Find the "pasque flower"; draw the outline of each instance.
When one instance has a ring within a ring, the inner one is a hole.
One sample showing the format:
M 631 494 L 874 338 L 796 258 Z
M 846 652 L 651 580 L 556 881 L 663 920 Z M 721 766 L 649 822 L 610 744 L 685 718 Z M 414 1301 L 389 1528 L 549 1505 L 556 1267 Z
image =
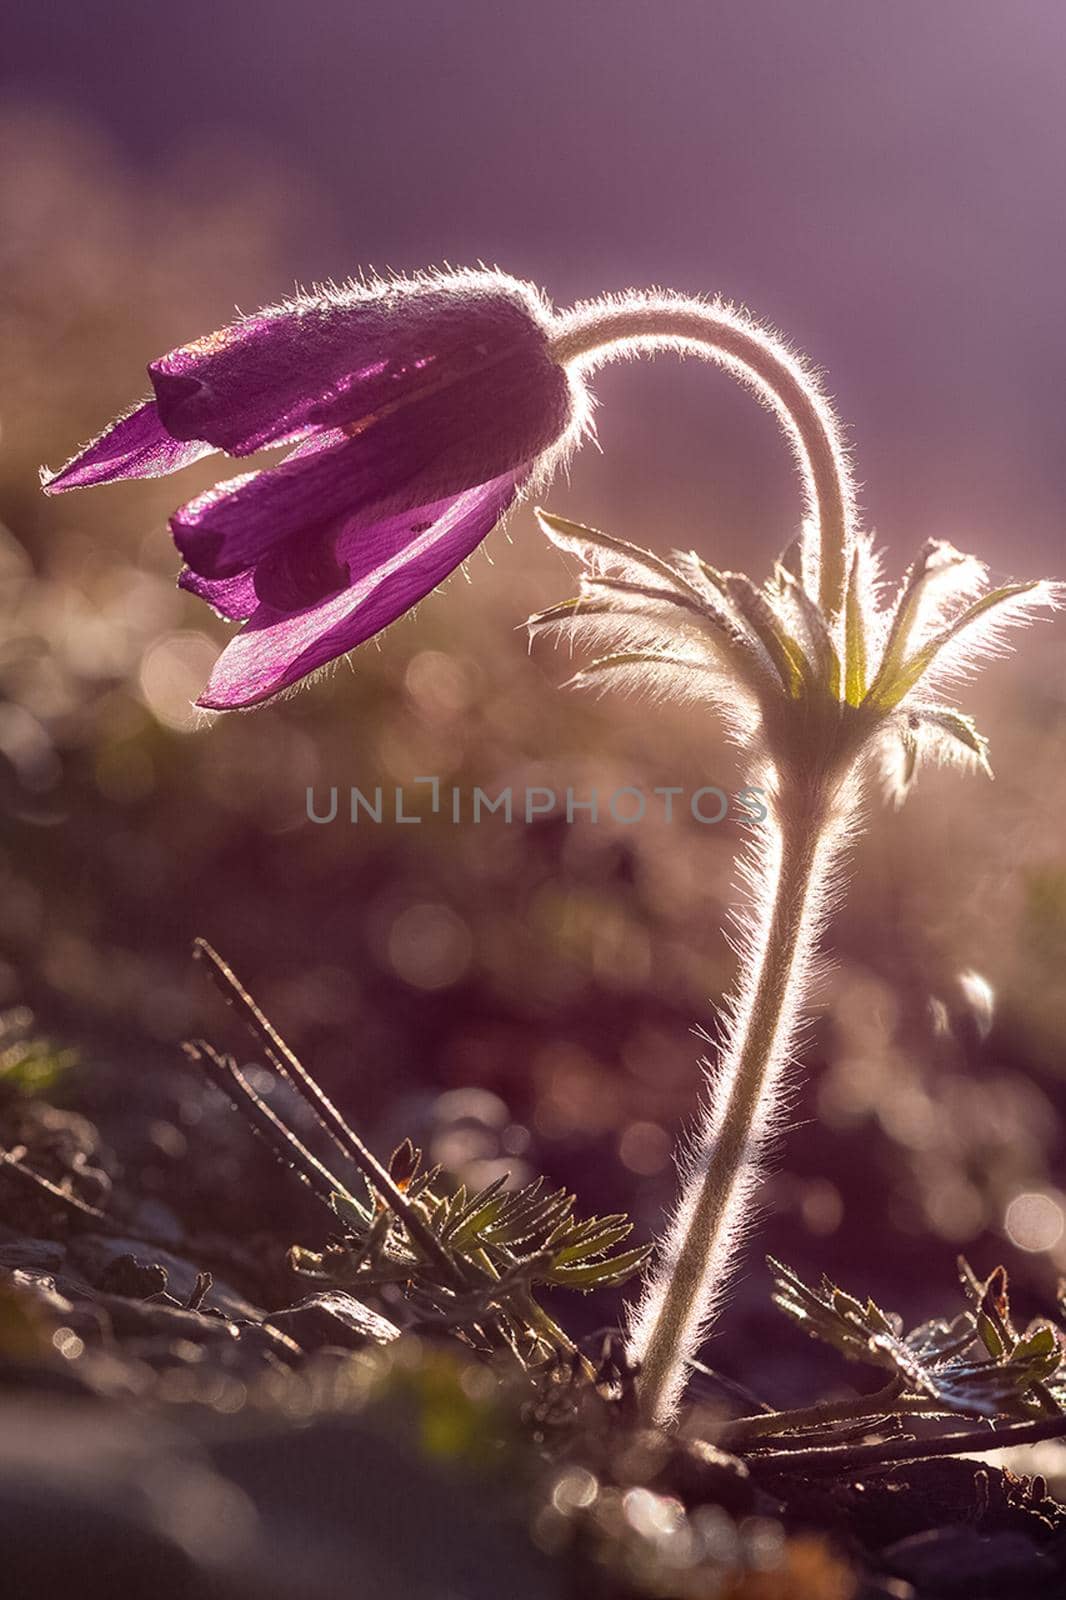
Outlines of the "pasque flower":
M 838 421 L 812 373 L 778 338 L 732 306 L 660 293 L 609 296 L 556 315 L 527 286 L 484 272 L 329 292 L 262 312 L 150 366 L 156 398 L 116 424 L 45 485 L 49 490 L 172 471 L 214 448 L 241 456 L 268 444 L 295 446 L 278 467 L 225 483 L 177 512 L 171 526 L 186 564 L 181 583 L 245 626 L 224 650 L 201 704 L 226 709 L 274 695 L 378 631 L 428 592 L 477 546 L 537 468 L 550 469 L 588 422 L 587 378 L 615 358 L 669 349 L 714 361 L 747 383 L 776 414 L 796 457 L 804 493 L 804 529 L 764 583 L 713 567 L 691 551 L 667 557 L 542 513 L 544 531 L 583 567 L 578 596 L 531 619 L 533 627 L 608 649 L 578 675 L 578 683 L 620 684 L 718 709 L 771 802 L 746 864 L 750 906 L 717 1061 L 708 1064 L 706 1103 L 682 1160 L 679 1201 L 628 1329 L 644 1412 L 658 1422 L 674 1414 L 697 1346 L 721 1305 L 768 1149 L 782 1121 L 788 1072 L 814 954 L 871 769 L 878 767 L 899 799 L 926 755 L 988 769 L 986 740 L 944 694 L 1003 643 L 1004 630 L 1064 601 L 1063 588 L 1040 581 L 989 587 L 985 565 L 942 541 L 928 541 L 887 604 L 872 541 L 859 530 L 852 474 Z
M 225 617 L 245 623 L 221 655 L 199 704 L 212 709 L 242 708 L 269 698 L 371 637 L 425 596 L 468 557 L 496 524 L 537 466 L 549 463 L 581 429 L 581 392 L 550 348 L 551 311 L 534 289 L 499 273 L 479 270 L 327 289 L 262 310 L 168 354 L 147 367 L 155 395 L 121 418 L 57 472 L 41 475 L 46 493 L 171 473 L 216 450 L 240 458 L 266 447 L 291 447 L 277 466 L 227 480 L 180 508 L 170 521 L 185 566 L 178 581 Z

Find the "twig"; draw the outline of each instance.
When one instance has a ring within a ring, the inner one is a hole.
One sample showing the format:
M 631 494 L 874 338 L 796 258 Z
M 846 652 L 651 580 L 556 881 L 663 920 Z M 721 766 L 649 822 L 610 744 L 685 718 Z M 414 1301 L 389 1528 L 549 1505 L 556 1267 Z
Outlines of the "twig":
M 193 1063 L 207 1067 L 210 1075 L 235 1108 L 245 1115 L 254 1131 L 262 1137 L 277 1157 L 288 1167 L 328 1206 L 333 1193 L 345 1193 L 345 1187 L 302 1142 L 253 1088 L 230 1055 L 223 1054 L 205 1040 L 186 1041 L 183 1047 L 186 1056 Z
M 207 1295 L 213 1286 L 213 1275 L 208 1271 L 202 1271 L 197 1273 L 194 1286 L 188 1297 L 186 1304 L 186 1310 L 200 1312 Z
M 263 1047 L 274 1066 L 311 1108 L 319 1124 L 341 1152 L 363 1170 L 362 1160 L 370 1155 L 355 1132 L 278 1032 L 226 962 L 206 939 L 197 936 L 193 943 L 193 958 L 205 962 L 209 974 L 227 1003 L 237 1011 L 253 1036 Z
M 9 1151 L 0 1149 L 0 1164 L 5 1170 L 47 1194 L 52 1199 L 81 1216 L 90 1219 L 99 1230 L 127 1236 L 130 1227 L 120 1228 L 103 1212 L 53 1182 L 44 1175 L 24 1165 L 20 1159 Z M 146 1242 L 161 1243 L 161 1241 L 144 1236 Z
M 715 1443 L 724 1448 L 733 1448 L 764 1437 L 838 1422 L 869 1418 L 872 1424 L 893 1413 L 935 1410 L 936 1404 L 919 1399 L 915 1403 L 901 1397 L 902 1382 L 895 1377 L 886 1387 L 872 1394 L 834 1402 L 825 1402 L 790 1410 L 764 1412 L 740 1418 L 726 1424 L 715 1436 Z
M 914 1436 L 904 1425 L 903 1418 L 897 1415 L 885 1415 L 876 1417 L 866 1416 L 854 1422 L 845 1421 L 825 1428 L 817 1428 L 756 1441 L 749 1445 L 734 1446 L 730 1442 L 723 1447 L 736 1454 L 745 1454 L 750 1461 L 757 1461 L 767 1454 L 788 1452 L 790 1456 L 802 1451 L 829 1445 L 844 1445 L 860 1440 L 879 1442 Z
M 849 1472 L 856 1469 L 977 1452 L 982 1454 L 1066 1436 L 1066 1414 L 1001 1428 L 943 1435 L 925 1440 L 909 1438 L 878 1444 L 831 1446 L 806 1450 L 793 1450 L 753 1455 L 748 1458 L 751 1469 L 763 1472 L 779 1469 L 785 1472 Z
M 194 956 L 206 960 L 212 976 L 263 1044 L 274 1064 L 316 1111 L 319 1120 L 334 1140 L 404 1223 L 410 1237 L 437 1266 L 453 1286 L 466 1289 L 468 1285 L 464 1275 L 418 1211 L 401 1191 L 385 1167 L 357 1136 L 299 1061 L 228 966 L 206 940 L 198 938 L 194 943 Z

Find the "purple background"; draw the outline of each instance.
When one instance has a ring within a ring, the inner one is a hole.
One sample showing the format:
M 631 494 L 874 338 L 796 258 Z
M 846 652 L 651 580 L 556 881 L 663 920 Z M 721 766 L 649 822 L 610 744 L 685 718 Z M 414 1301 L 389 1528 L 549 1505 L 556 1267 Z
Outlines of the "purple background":
M 1066 469 L 1063 432 L 1064 84 L 1066 15 L 1059 0 L 769 4 L 646 3 L 501 5 L 473 0 L 379 6 L 330 0 L 308 7 L 268 0 L 156 7 L 134 0 L 89 4 L 23 6 L 4 23 L 4 75 L 17 96 L 86 114 L 118 139 L 130 163 L 153 170 L 195 151 L 204 184 L 225 185 L 235 151 L 268 157 L 298 198 L 312 185 L 322 203 L 292 242 L 289 283 L 377 268 L 484 259 L 541 282 L 559 302 L 633 283 L 730 294 L 777 322 L 824 367 L 855 438 L 869 517 L 902 560 L 919 538 L 942 534 L 984 554 L 995 568 L 1029 572 L 1060 546 Z M 691 370 L 682 382 L 666 363 L 639 379 L 617 372 L 603 380 L 605 466 L 586 456 L 580 467 L 584 507 L 601 494 L 650 504 L 649 481 L 729 527 L 728 542 L 769 525 L 766 559 L 790 531 L 796 506 L 786 459 L 757 413 Z M 210 246 L 201 236 L 178 245 L 192 255 Z

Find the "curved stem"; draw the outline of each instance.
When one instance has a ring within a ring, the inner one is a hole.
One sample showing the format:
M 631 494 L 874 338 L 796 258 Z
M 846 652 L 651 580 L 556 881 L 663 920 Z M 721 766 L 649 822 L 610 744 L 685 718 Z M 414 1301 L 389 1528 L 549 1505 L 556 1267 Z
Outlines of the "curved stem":
M 639 1306 L 631 1319 L 628 1350 L 639 1366 L 637 1385 L 642 1410 L 655 1423 L 672 1417 L 688 1375 L 688 1364 L 721 1298 L 779 1103 L 776 1089 L 784 1072 L 802 995 L 808 955 L 816 936 L 825 899 L 821 882 L 842 829 L 841 793 L 847 774 L 830 773 L 827 754 L 808 749 L 805 760 L 778 773 L 775 825 L 768 829 L 751 877 L 765 897 L 744 961 L 738 994 L 731 1007 L 729 1037 L 683 1182 L 681 1202 Z M 810 373 L 780 342 L 748 317 L 722 305 L 669 295 L 633 294 L 586 304 L 557 320 L 551 341 L 554 358 L 582 375 L 625 354 L 671 349 L 711 359 L 748 383 L 775 412 L 792 443 L 818 538 L 820 608 L 831 629 L 842 615 L 854 540 L 855 499 L 841 434 L 831 408 Z
M 733 1011 L 731 1034 L 698 1140 L 695 1160 L 685 1177 L 682 1198 L 659 1260 L 632 1322 L 629 1347 L 640 1368 L 637 1385 L 644 1413 L 655 1422 L 672 1417 L 688 1375 L 687 1365 L 720 1299 L 744 1223 L 747 1204 L 759 1175 L 760 1156 L 773 1126 L 775 1090 L 787 1065 L 809 953 L 818 930 L 824 895 L 822 881 L 841 828 L 835 818 L 829 783 L 823 779 L 785 812 L 777 839 L 777 863 L 764 863 L 772 889 Z
M 556 359 L 588 371 L 623 354 L 673 348 L 710 358 L 749 382 L 776 412 L 791 440 L 804 481 L 809 513 L 817 528 L 820 552 L 820 603 L 828 619 L 840 611 L 843 604 L 854 533 L 855 496 L 841 434 L 833 411 L 810 373 L 780 342 L 749 318 L 722 305 L 677 297 L 632 294 L 618 301 L 604 300 L 587 304 L 560 318 L 551 346 Z

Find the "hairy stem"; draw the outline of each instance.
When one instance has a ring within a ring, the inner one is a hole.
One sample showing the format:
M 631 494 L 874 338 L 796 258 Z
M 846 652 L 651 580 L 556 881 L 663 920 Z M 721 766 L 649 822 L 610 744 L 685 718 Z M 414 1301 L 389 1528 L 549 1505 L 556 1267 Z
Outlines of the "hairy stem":
M 560 318 L 552 344 L 556 360 L 588 370 L 623 355 L 671 348 L 710 358 L 750 383 L 777 413 L 792 443 L 805 484 L 809 511 L 818 531 L 820 554 L 820 603 L 827 618 L 841 612 L 853 545 L 855 496 L 839 425 L 829 404 L 813 377 L 784 345 L 752 319 L 721 304 L 671 296 L 629 295 L 618 301 L 604 300 L 587 304 Z
M 731 1013 L 729 1040 L 684 1178 L 681 1201 L 640 1305 L 631 1319 L 629 1352 L 639 1365 L 638 1392 L 644 1414 L 657 1423 L 672 1417 L 688 1376 L 690 1362 L 721 1296 L 758 1173 L 759 1157 L 778 1111 L 777 1089 L 784 1071 L 825 895 L 821 881 L 844 826 L 838 805 L 847 774 L 830 775 L 826 750 L 813 746 L 778 772 L 775 824 L 765 832 L 753 875 L 761 903 Z M 552 341 L 554 358 L 584 374 L 619 356 L 671 349 L 708 358 L 748 383 L 775 412 L 794 448 L 818 540 L 818 584 L 821 612 L 829 628 L 840 626 L 854 542 L 855 498 L 841 434 L 832 410 L 811 373 L 780 341 L 746 315 L 723 305 L 669 295 L 631 295 L 589 303 L 558 319 Z
M 823 781 L 803 791 L 803 801 L 784 811 L 776 837 L 766 845 L 767 902 L 748 955 L 733 1012 L 731 1033 L 669 1234 L 643 1299 L 632 1320 L 629 1347 L 640 1368 L 637 1384 L 643 1411 L 654 1422 L 672 1417 L 688 1375 L 688 1366 L 721 1295 L 743 1224 L 747 1201 L 758 1177 L 760 1154 L 773 1127 L 777 1090 L 785 1068 L 801 999 L 809 952 L 816 936 L 824 895 L 822 883 L 841 826 L 834 816 L 829 784 Z

